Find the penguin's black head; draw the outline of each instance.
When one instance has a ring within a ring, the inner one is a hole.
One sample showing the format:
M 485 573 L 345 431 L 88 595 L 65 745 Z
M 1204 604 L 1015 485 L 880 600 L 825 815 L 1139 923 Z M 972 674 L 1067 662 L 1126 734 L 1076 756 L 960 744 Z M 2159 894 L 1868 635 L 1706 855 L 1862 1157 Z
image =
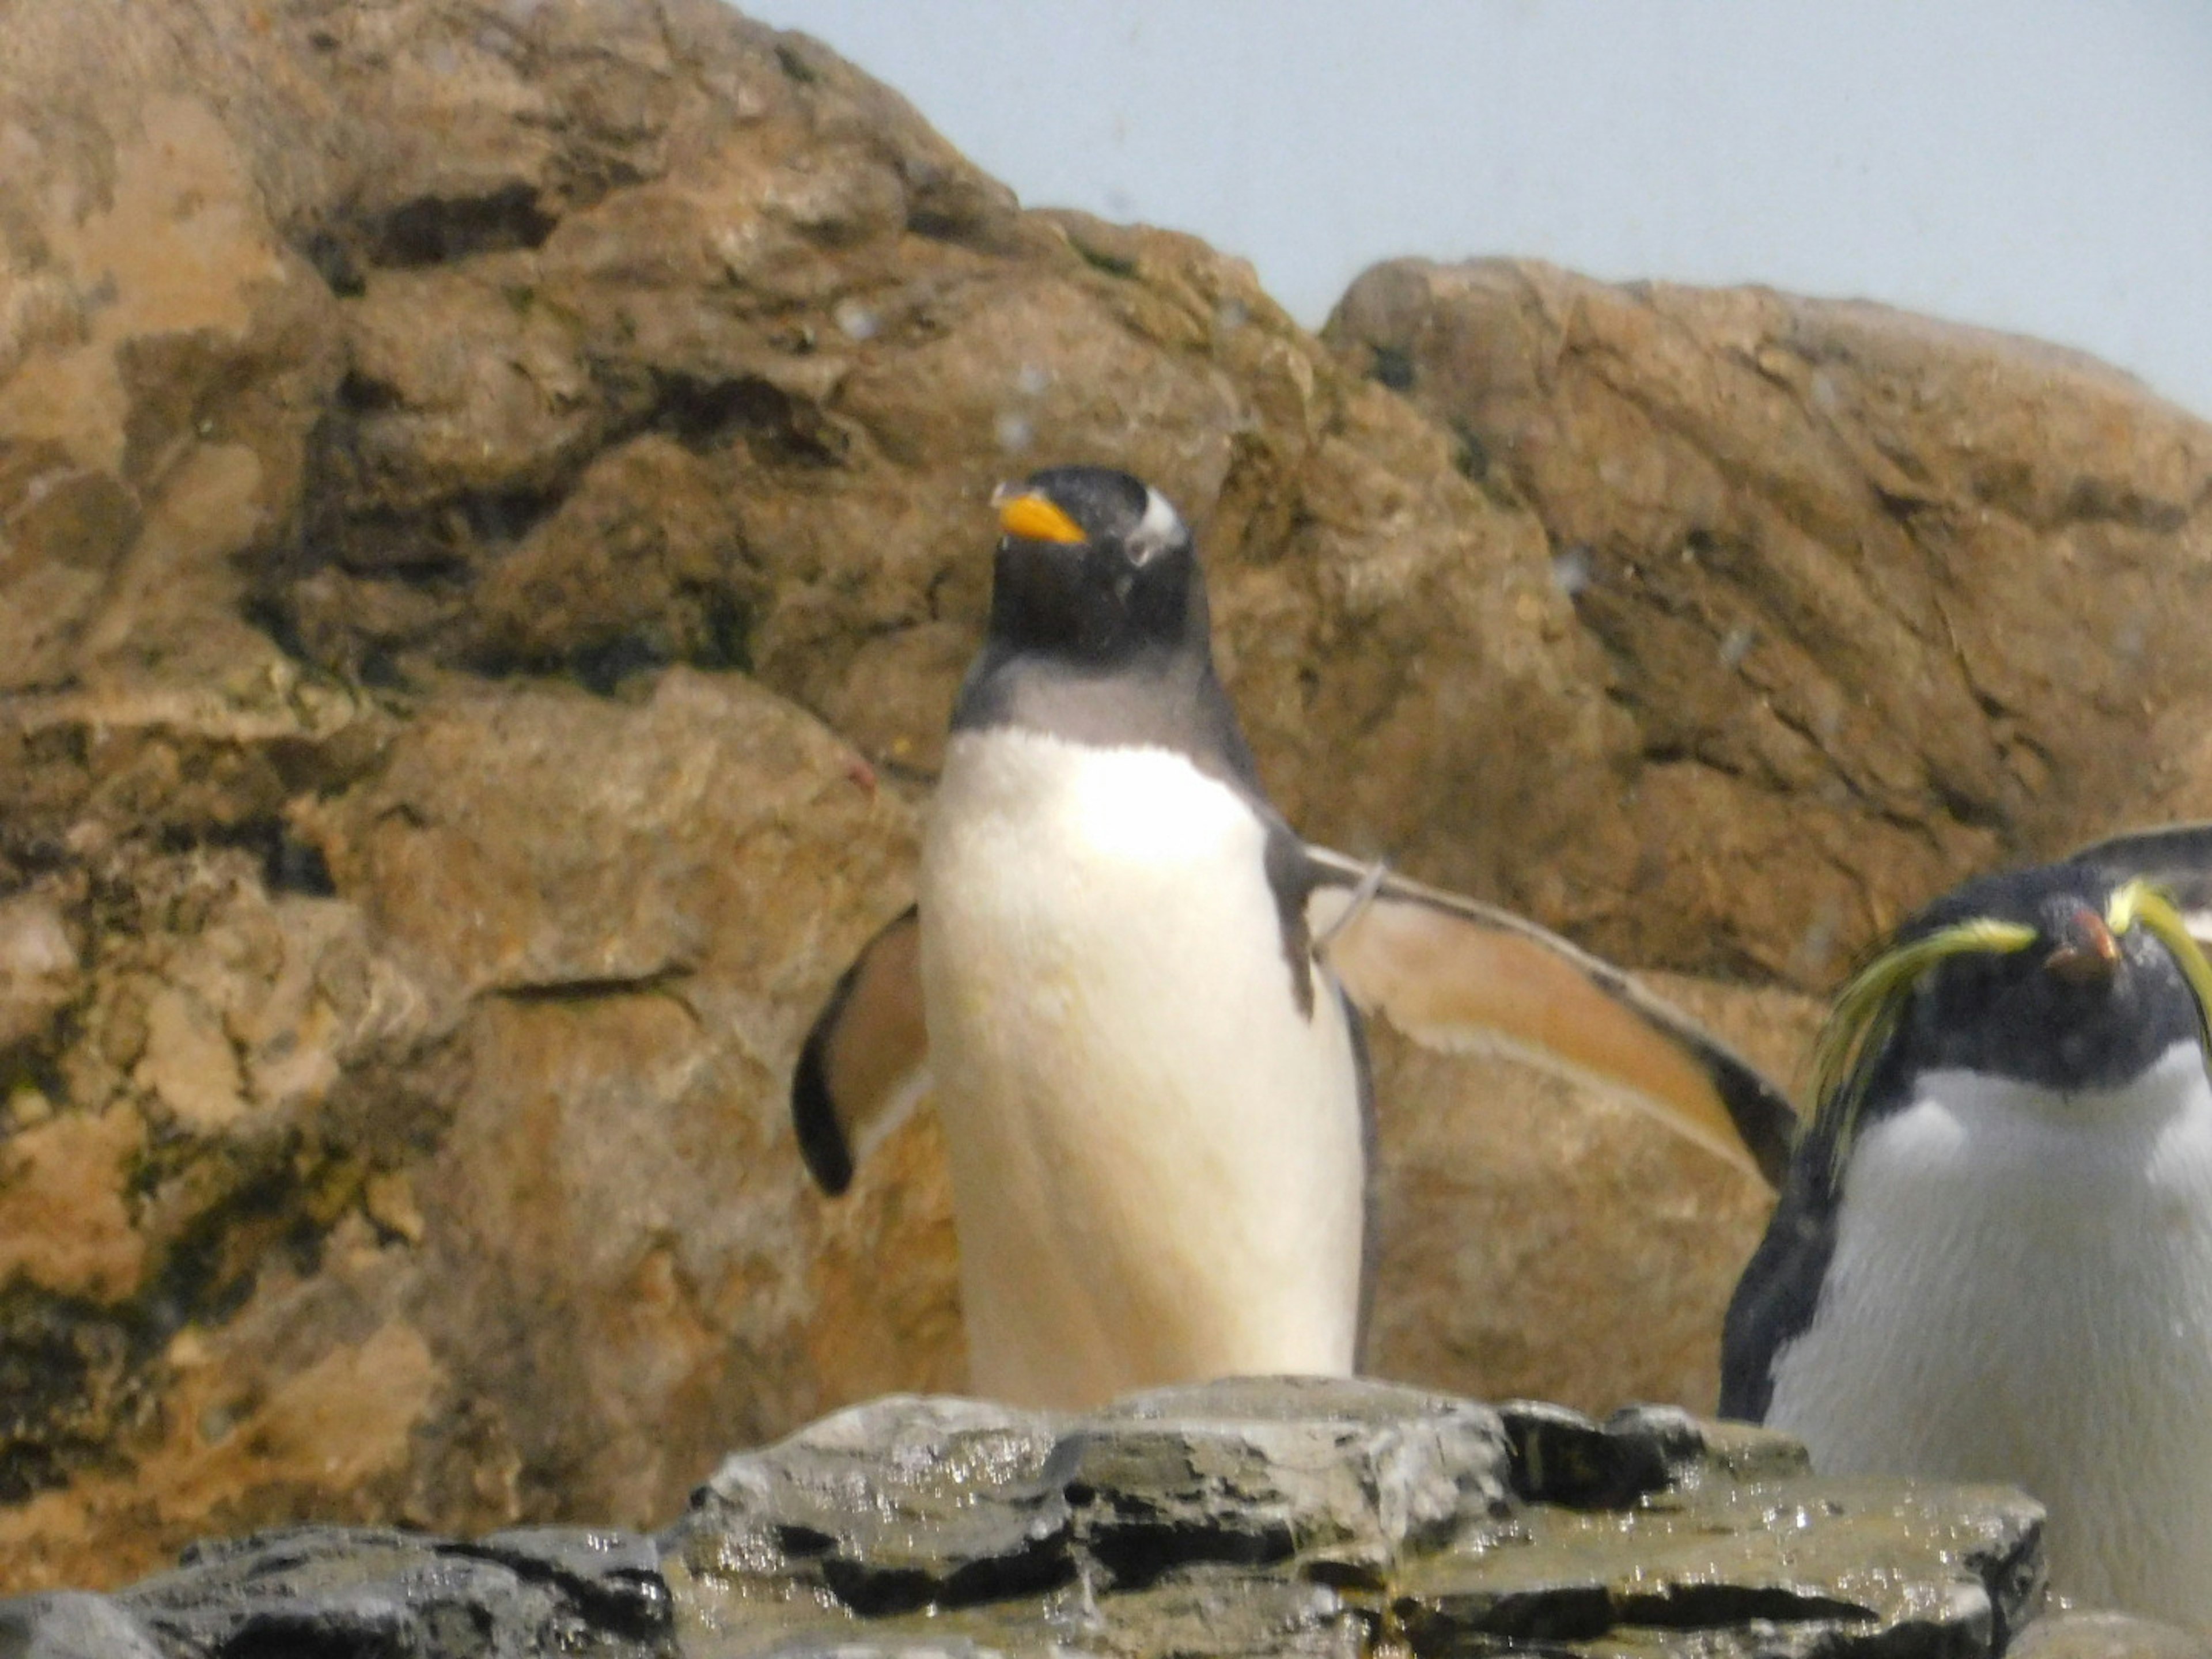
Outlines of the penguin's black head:
M 2201 1018 L 2197 999 L 2172 946 L 2143 921 L 2141 884 L 2117 880 L 2091 866 L 2061 864 L 1996 876 L 1967 884 L 1932 904 L 1899 934 L 1899 944 L 1929 940 L 1962 926 L 1984 927 L 1990 945 L 1945 956 L 1934 963 L 1915 989 L 1900 1036 L 1923 1065 L 1963 1067 L 2064 1091 L 2115 1087 L 2133 1079 L 2176 1043 L 2197 1036 Z
M 2212 973 L 2170 902 L 2148 881 L 2119 876 L 2087 862 L 2067 862 L 1982 878 L 1954 890 L 1907 922 L 1840 992 L 1815 1050 L 1816 1127 L 1841 1157 L 1860 1113 L 1909 1097 L 1912 1079 L 1925 1069 L 1964 1069 L 2063 1092 L 2116 1088 L 2135 1079 L 2180 1042 L 2205 1042 Z
M 1110 668 L 1149 653 L 1207 652 L 1207 616 L 1193 537 L 1176 510 L 1157 491 L 1127 473 L 1097 467 L 1068 466 L 1036 472 L 1018 485 L 1003 486 L 995 497 L 1002 533 L 995 561 L 990 629 L 994 643 L 1016 651 L 1042 653 L 1087 665 Z

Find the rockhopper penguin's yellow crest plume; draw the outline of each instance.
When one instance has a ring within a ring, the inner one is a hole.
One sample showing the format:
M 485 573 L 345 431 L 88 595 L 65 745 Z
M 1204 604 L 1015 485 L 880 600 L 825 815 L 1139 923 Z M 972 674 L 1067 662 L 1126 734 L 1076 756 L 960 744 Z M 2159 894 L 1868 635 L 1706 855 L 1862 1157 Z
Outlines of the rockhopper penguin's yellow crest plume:
M 2117 839 L 2060 864 L 1983 878 L 1953 891 L 1905 924 L 1840 992 L 1815 1051 L 1815 1109 L 1770 1226 L 1727 1316 L 1722 1410 L 1802 1437 L 1820 1474 L 1879 1474 L 2019 1484 L 2048 1506 L 2053 1586 L 2080 1601 L 2212 1628 L 2212 1083 L 2206 1073 L 2212 976 L 2197 941 L 2212 891 L 2212 830 L 2196 827 Z
M 810 1168 L 830 1192 L 842 1190 L 866 1146 L 927 1091 L 938 1103 L 951 1162 L 973 1387 L 1018 1404 L 1085 1408 L 1135 1388 L 1239 1373 L 1348 1373 L 1358 1362 L 1367 1297 L 1371 1119 L 1358 1011 L 1380 1012 L 1418 1040 L 1447 1048 L 1505 1047 L 1611 1082 L 1728 1158 L 1778 1174 L 1793 1123 L 1786 1102 L 1739 1060 L 1622 975 L 1514 916 L 1392 878 L 1304 842 L 1272 808 L 1211 658 L 1206 588 L 1189 529 L 1161 494 L 1121 471 L 1066 466 L 1002 491 L 988 633 L 960 691 L 924 844 L 917 906 L 890 923 L 842 979 L 805 1042 L 793 1087 L 794 1124 Z

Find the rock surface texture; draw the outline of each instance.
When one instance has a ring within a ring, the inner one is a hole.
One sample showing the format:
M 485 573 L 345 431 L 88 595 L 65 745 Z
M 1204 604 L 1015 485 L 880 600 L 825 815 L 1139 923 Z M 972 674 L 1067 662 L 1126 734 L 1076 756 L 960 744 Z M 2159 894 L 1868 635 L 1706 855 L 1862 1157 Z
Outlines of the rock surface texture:
M 659 1538 L 550 1528 L 501 1533 L 466 1545 L 376 1529 L 303 1528 L 192 1550 L 180 1568 L 106 1598 L 67 1592 L 0 1603 L 0 1639 L 27 1653 L 246 1658 L 271 1652 L 406 1654 L 418 1659 L 564 1652 L 617 1656 L 1019 1653 L 1453 1656 L 1480 1653 L 1881 1656 L 1882 1659 L 1994 1659 L 2042 1608 L 2041 1511 L 2015 1492 L 1815 1480 L 1787 1437 L 1645 1407 L 1598 1422 L 1553 1406 L 1491 1406 L 1382 1384 L 1248 1380 L 1133 1397 L 1090 1418 L 1046 1418 L 959 1399 L 892 1397 L 834 1416 L 774 1447 L 731 1458 Z M 2187 1638 L 2130 1620 L 2087 1626 L 2110 1652 L 2189 1653 Z
M 987 593 L 990 487 L 1050 461 L 1121 464 L 1176 496 L 1208 550 L 1223 667 L 1280 805 L 1314 837 L 1517 907 L 1643 969 L 1788 1076 L 1819 988 L 1899 909 L 1979 863 L 2212 800 L 2198 719 L 2212 670 L 2185 626 L 2203 597 L 2212 433 L 2091 364 L 1894 314 L 1753 295 L 1611 289 L 1529 267 L 1392 268 L 1361 283 L 1322 343 L 1295 329 L 1239 264 L 1186 239 L 1022 209 L 891 94 L 819 48 L 703 1 L 219 0 L 154 8 L 92 0 L 0 13 L 0 1584 L 106 1586 L 150 1571 L 191 1538 L 308 1517 L 470 1534 L 586 1516 L 637 1527 L 669 1514 L 718 1455 L 878 1391 L 957 1388 L 962 1366 L 945 1174 L 929 1122 L 906 1130 L 834 1206 L 807 1189 L 783 1121 L 782 1089 L 804 1024 L 854 947 L 907 902 L 920 809 Z M 1711 1404 L 1718 1317 L 1766 1196 L 1614 1102 L 1498 1066 L 1410 1056 L 1379 1042 L 1383 1218 L 1374 1369 L 1460 1392 Z
M 1455 435 L 1462 471 L 1535 514 L 1583 628 L 1607 655 L 1609 690 L 1636 730 L 1640 805 L 1672 826 L 1664 844 L 1653 838 L 1636 904 L 1609 916 L 1600 936 L 1624 956 L 1814 984 L 1904 909 L 1981 867 L 2055 855 L 2116 823 L 2204 813 L 2212 804 L 2203 735 L 2212 663 L 2193 642 L 2194 617 L 2212 591 L 2212 429 L 2098 362 L 2034 342 L 1929 321 L 1867 304 L 1812 301 L 1764 291 L 1605 285 L 1532 263 L 1397 261 L 1367 271 L 1342 300 L 1325 333 L 1344 360 L 1394 386 Z

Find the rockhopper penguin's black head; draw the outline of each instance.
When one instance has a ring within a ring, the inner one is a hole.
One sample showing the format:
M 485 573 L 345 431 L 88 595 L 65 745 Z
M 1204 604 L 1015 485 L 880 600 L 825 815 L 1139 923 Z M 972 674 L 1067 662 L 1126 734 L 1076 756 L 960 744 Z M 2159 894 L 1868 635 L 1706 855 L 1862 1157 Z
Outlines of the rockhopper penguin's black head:
M 1910 1099 L 1912 1079 L 1927 1070 L 1960 1070 L 2006 1079 L 2063 1094 L 2119 1088 L 2140 1075 L 2179 1042 L 2203 1040 L 2212 975 L 2178 914 L 2157 886 L 2083 862 L 2068 862 L 1994 876 L 1956 888 L 1916 916 L 1844 988 L 1815 1050 L 1816 1136 L 1826 1136 L 1839 1164 L 1861 1120 Z
M 1127 473 L 1099 467 L 1070 466 L 1039 471 L 1018 486 L 1003 487 L 995 498 L 1003 533 L 996 554 L 990 629 L 994 643 L 1089 667 L 1115 668 L 1147 654 L 1207 650 L 1207 610 L 1191 532 L 1165 497 Z
M 1960 889 L 1921 915 L 1908 937 L 1923 941 L 1963 924 L 1982 924 L 1993 943 L 1941 959 L 1919 985 L 1902 1037 L 1924 1066 L 1972 1069 L 2064 1091 L 2118 1086 L 2198 1030 L 2197 1006 L 2172 949 L 2142 920 L 2139 884 L 2114 881 L 2091 866 L 2057 865 L 1995 877 Z

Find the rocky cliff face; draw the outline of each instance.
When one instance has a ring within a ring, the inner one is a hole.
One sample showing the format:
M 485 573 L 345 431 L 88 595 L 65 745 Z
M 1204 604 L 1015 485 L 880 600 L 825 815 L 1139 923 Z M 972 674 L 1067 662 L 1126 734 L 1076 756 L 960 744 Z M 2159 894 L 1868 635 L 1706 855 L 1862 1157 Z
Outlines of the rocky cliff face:
M 2061 853 L 2111 825 L 2206 810 L 2203 726 L 2212 672 L 2189 637 L 2212 581 L 2212 429 L 2100 364 L 2057 349 L 1862 305 L 1641 284 L 1616 289 L 1538 265 L 1486 261 L 1454 268 L 1403 260 L 1368 271 L 1342 301 L 1326 332 L 1345 358 L 1399 388 L 1455 435 L 1462 468 L 1534 511 L 1638 735 L 1640 789 L 1673 832 L 1652 854 L 1637 902 L 1607 920 L 1616 951 L 1813 984 L 1875 926 L 1978 867 Z M 1686 953 L 1680 923 L 1693 916 L 1704 928 Z
M 1616 291 L 1523 266 L 1379 272 L 1350 295 L 1325 344 L 1297 331 L 1237 265 L 1185 239 L 1020 209 L 895 96 L 821 50 L 702 1 L 94 3 L 0 17 L 0 1581 L 106 1584 L 149 1569 L 190 1536 L 310 1516 L 471 1532 L 535 1520 L 664 1516 L 720 1453 L 877 1391 L 955 1386 L 961 1365 L 944 1173 L 929 1125 L 907 1131 L 836 1206 L 807 1191 L 782 1120 L 781 1088 L 803 1024 L 852 949 L 901 906 L 951 690 L 983 614 L 991 485 L 1051 460 L 1103 459 L 1146 473 L 1185 507 L 1209 553 L 1224 668 L 1281 805 L 1314 836 L 1510 903 L 1667 979 L 1673 990 L 1786 1074 L 1818 986 L 1900 907 L 1980 862 L 2206 800 L 2192 725 L 2207 673 L 2182 626 L 2204 580 L 2207 430 L 2089 365 L 1892 314 L 1753 296 Z M 1718 1310 L 1763 1218 L 1763 1194 L 1609 1102 L 1498 1066 L 1407 1056 L 1385 1042 L 1380 1370 L 1467 1392 L 1711 1403 Z

